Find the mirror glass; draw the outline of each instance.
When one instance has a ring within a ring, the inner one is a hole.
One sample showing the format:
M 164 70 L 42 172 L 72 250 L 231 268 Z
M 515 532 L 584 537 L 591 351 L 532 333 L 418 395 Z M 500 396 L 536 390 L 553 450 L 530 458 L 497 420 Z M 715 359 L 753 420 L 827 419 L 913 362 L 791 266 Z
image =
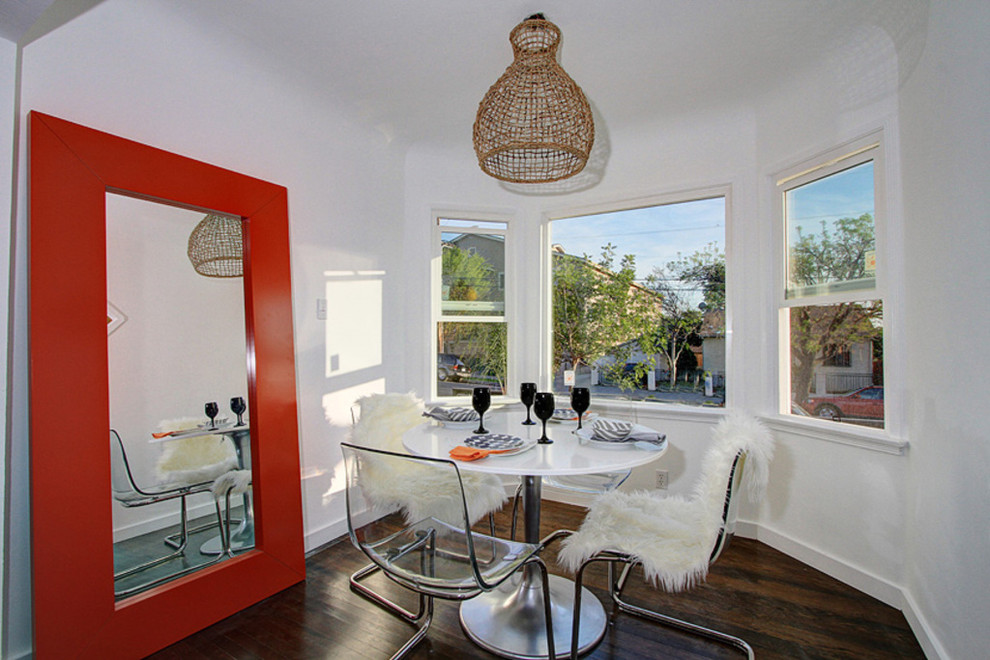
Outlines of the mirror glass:
M 196 240 L 235 240 L 240 248 L 240 218 L 221 217 L 108 192 L 106 196 L 107 224 L 107 297 L 109 400 L 111 447 L 115 596 L 122 599 L 230 557 L 222 548 L 221 531 L 228 512 L 224 505 L 218 513 L 211 488 L 218 478 L 247 491 L 230 496 L 231 550 L 235 553 L 253 546 L 250 481 L 250 419 L 246 349 L 244 280 L 242 276 L 216 277 L 197 273 L 188 254 L 195 229 Z M 212 226 L 234 229 L 218 237 L 202 230 Z M 183 504 L 186 521 L 183 535 Z

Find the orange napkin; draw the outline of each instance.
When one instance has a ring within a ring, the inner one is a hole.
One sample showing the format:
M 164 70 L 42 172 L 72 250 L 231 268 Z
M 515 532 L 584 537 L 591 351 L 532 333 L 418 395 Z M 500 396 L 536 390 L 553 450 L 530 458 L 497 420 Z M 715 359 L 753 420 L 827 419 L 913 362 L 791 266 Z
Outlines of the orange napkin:
M 464 446 L 458 446 L 448 452 L 452 459 L 464 461 L 472 461 L 484 458 L 491 454 L 497 454 L 512 450 L 489 450 Z

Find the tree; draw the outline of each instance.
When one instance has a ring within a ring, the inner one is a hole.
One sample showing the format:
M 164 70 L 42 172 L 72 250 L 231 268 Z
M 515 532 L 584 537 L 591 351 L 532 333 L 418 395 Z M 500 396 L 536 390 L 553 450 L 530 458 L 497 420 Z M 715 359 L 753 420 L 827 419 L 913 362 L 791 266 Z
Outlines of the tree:
M 668 267 L 681 282 L 693 284 L 699 287 L 703 293 L 705 303 L 708 309 L 716 310 L 725 308 L 725 254 L 713 241 L 687 257 L 683 257 L 669 263 Z
M 792 307 L 790 314 L 791 356 L 791 380 L 792 396 L 795 401 L 804 402 L 808 400 L 816 367 L 821 364 L 827 346 L 846 346 L 857 343 L 868 342 L 873 346 L 882 335 L 879 319 L 883 316 L 880 301 L 870 301 Z M 793 286 L 810 287 L 867 278 L 866 254 L 875 248 L 874 225 L 872 214 L 864 214 L 856 218 L 844 218 L 837 220 L 831 229 L 823 220 L 819 234 L 806 234 L 798 227 L 798 239 L 790 249 L 790 279 Z
M 711 259 L 711 253 L 700 251 L 689 257 L 670 262 L 664 267 L 656 267 L 647 279 L 647 285 L 662 297 L 662 315 L 653 333 L 654 350 L 663 356 L 668 368 L 670 389 L 676 386 L 679 357 L 690 346 L 700 346 L 702 342 L 700 332 L 703 320 L 701 311 L 691 305 L 691 301 L 685 290 L 685 285 L 689 280 L 686 274 L 690 273 L 693 278 L 702 277 L 716 270 L 716 266 L 704 259 Z M 722 298 L 724 302 L 724 264 L 722 270 L 723 291 Z M 713 299 L 717 296 L 716 288 L 712 287 Z
M 581 364 L 590 365 L 607 355 L 614 357 L 614 362 L 605 368 L 611 379 L 623 387 L 632 388 L 645 373 L 647 364 L 636 367 L 644 373 L 627 374 L 622 370 L 634 348 L 650 341 L 650 330 L 661 314 L 659 297 L 635 283 L 635 256 L 624 255 L 616 268 L 614 246 L 607 243 L 596 263 L 589 256 L 579 257 L 558 252 L 553 253 L 553 322 L 554 366 L 556 371 L 567 365 L 574 369 Z M 656 351 L 643 350 L 649 356 Z
M 494 380 L 500 390 L 504 393 L 507 376 L 507 331 L 505 322 L 447 322 L 443 324 L 444 340 L 452 345 L 466 344 L 470 350 L 462 356 L 476 377 L 488 376 Z
M 464 301 L 487 300 L 490 293 L 495 289 L 497 284 L 495 271 L 486 259 L 480 255 L 470 253 L 466 250 L 450 244 L 444 244 L 442 251 L 442 284 L 449 288 L 445 299 L 455 301 Z

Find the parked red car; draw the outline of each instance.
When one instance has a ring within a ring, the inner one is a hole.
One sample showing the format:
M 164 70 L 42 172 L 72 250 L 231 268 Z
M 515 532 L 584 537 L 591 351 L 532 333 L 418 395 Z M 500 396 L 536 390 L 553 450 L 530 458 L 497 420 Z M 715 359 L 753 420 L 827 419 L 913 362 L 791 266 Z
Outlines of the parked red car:
M 884 388 L 880 386 L 869 386 L 839 396 L 819 397 L 809 400 L 807 407 L 814 406 L 813 411 L 814 415 L 821 418 L 839 421 L 844 418 L 884 419 Z

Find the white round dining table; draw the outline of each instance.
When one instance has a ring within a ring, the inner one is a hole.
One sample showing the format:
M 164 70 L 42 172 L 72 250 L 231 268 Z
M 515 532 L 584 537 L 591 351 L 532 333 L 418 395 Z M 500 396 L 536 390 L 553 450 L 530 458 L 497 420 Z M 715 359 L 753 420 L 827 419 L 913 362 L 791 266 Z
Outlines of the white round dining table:
M 589 443 L 575 434 L 577 421 L 546 424 L 546 433 L 552 444 L 536 444 L 527 450 L 507 455 L 492 454 L 480 460 L 456 462 L 460 470 L 519 476 L 522 480 L 525 542 L 540 542 L 541 477 L 624 471 L 658 460 L 666 450 L 666 444 L 649 448 L 644 443 Z M 502 657 L 536 659 L 549 657 L 544 632 L 542 590 L 536 569 L 531 568 L 508 580 L 498 588 L 462 603 L 460 613 L 462 626 L 469 637 L 481 647 Z M 450 428 L 433 421 L 427 421 L 402 434 L 403 445 L 411 454 L 439 458 L 449 458 L 449 451 L 473 436 L 477 423 Z M 570 650 L 574 596 L 574 581 L 551 574 L 550 582 L 555 650 L 559 655 Z M 534 443 L 542 434 L 541 424 L 524 426 L 525 410 L 520 404 L 488 412 L 484 416 L 484 427 L 490 433 L 511 435 Z M 594 647 L 604 635 L 607 619 L 601 602 L 585 587 L 581 600 L 579 652 L 583 653 Z

